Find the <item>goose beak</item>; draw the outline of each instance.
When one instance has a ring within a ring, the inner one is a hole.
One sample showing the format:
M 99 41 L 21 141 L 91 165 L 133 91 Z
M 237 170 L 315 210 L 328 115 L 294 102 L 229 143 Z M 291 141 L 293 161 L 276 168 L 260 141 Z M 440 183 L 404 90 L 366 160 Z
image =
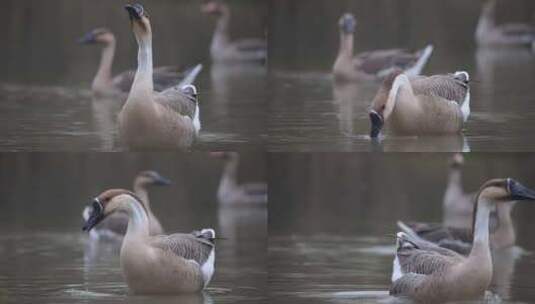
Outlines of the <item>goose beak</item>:
M 159 186 L 164 186 L 171 185 L 171 181 L 160 175 L 156 176 L 153 184 Z
M 85 35 L 77 40 L 78 43 L 81 44 L 91 44 L 96 42 L 95 37 L 95 35 L 91 32 L 86 34 Z
M 143 15 L 144 11 L 143 6 L 142 6 L 139 4 L 132 4 L 134 5 L 127 4 L 129 5 L 125 5 L 125 8 L 129 14 L 130 20 L 140 20 Z
M 349 15 L 345 15 L 342 20 L 341 24 L 341 28 L 344 33 L 349 34 L 353 33 L 355 31 L 356 23 L 356 22 L 353 16 Z
M 518 182 L 512 179 L 508 179 L 508 185 L 510 194 L 512 199 L 517 201 L 524 200 L 535 200 L 535 191 L 526 187 Z
M 379 135 L 383 127 L 384 123 L 383 117 L 379 113 L 374 110 L 370 110 L 369 114 L 371 125 L 370 137 L 373 138 L 377 138 Z
M 90 230 L 104 219 L 104 213 L 103 211 L 104 209 L 102 205 L 96 198 L 92 205 L 92 209 L 83 227 L 82 228 L 83 231 L 90 231 Z

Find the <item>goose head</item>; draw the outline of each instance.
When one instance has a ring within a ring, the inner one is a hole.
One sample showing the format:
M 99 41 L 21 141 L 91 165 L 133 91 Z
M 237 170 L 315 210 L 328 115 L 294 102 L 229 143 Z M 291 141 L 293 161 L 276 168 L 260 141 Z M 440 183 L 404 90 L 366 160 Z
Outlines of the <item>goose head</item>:
M 145 187 L 154 185 L 155 186 L 166 186 L 171 184 L 171 181 L 160 175 L 158 172 L 150 170 L 146 170 L 148 171 L 143 171 L 138 174 L 135 179 L 134 183 L 135 185 Z
M 346 13 L 340 17 L 339 22 L 339 26 L 341 33 L 346 34 L 353 34 L 355 30 L 356 26 L 357 23 L 355 18 L 352 14 L 348 13 Z
M 189 99 L 195 103 L 199 102 L 198 101 L 198 94 L 197 90 L 195 86 L 191 84 L 190 84 L 182 87 L 181 88 L 181 92 Z
M 152 32 L 149 17 L 143 6 L 140 4 L 125 5 L 125 8 L 128 12 L 131 23 L 132 29 L 138 43 L 152 36 Z
M 479 192 L 478 197 L 495 203 L 514 201 L 535 200 L 535 190 L 530 189 L 523 185 L 517 181 L 511 178 L 505 178 L 501 179 L 493 179 L 487 182 L 481 187 Z
M 382 84 L 372 102 L 371 110 L 370 108 L 369 112 L 369 116 L 371 125 L 370 136 L 372 138 L 377 138 L 381 132 L 385 122 L 393 111 L 393 102 L 389 100 L 394 82 L 398 76 L 403 75 L 403 70 L 399 69 L 394 69 L 391 73 L 386 76 Z
M 459 168 L 463 166 L 464 164 L 464 157 L 462 153 L 455 153 L 451 159 L 450 162 L 450 167 L 453 168 Z
M 115 43 L 115 37 L 114 35 L 109 29 L 105 28 L 98 28 L 89 32 L 79 39 L 78 38 L 78 43 L 83 44 L 93 44 L 108 45 L 114 43 Z
M 128 205 L 135 201 L 144 207 L 139 198 L 133 193 L 127 190 L 121 189 L 111 189 L 102 193 L 95 198 L 91 204 L 91 208 L 88 212 L 88 216 L 82 229 L 85 231 L 89 231 L 108 216 L 117 211 L 128 211 Z
M 222 15 L 228 8 L 226 4 L 223 1 L 219 0 L 203 0 L 201 4 L 201 12 L 205 14 L 213 15 L 218 16 Z

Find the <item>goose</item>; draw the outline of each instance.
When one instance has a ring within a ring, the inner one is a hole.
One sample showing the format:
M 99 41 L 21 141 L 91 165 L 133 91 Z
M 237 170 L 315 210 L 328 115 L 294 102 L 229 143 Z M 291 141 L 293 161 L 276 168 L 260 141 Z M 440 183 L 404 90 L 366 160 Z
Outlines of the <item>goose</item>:
M 149 231 L 150 235 L 158 235 L 163 233 L 164 231 L 159 221 L 150 208 L 150 204 L 147 187 L 152 186 L 165 186 L 170 185 L 170 181 L 159 174 L 158 172 L 149 170 L 138 173 L 134 180 L 133 187 L 134 192 L 141 200 L 147 212 L 149 219 Z M 102 237 L 121 241 L 127 230 L 128 222 L 128 216 L 124 213 L 117 212 L 109 216 L 90 232 L 91 239 L 99 239 Z M 86 207 L 83 212 L 83 218 L 87 221 L 91 211 L 91 207 Z
M 397 249 L 394 261 L 390 294 L 394 296 L 408 298 L 419 303 L 438 303 L 477 299 L 483 296 L 491 281 L 493 270 L 491 254 L 489 243 L 489 217 L 492 210 L 498 205 L 514 200 L 535 200 L 535 191 L 527 188 L 511 178 L 505 179 L 493 179 L 483 184 L 476 196 L 473 227 L 473 245 L 467 257 L 450 250 L 421 239 L 417 236 L 402 232 L 397 233 Z
M 333 67 L 333 74 L 336 81 L 343 81 L 375 80 L 384 78 L 394 69 L 402 69 L 408 76 L 415 76 L 420 74 L 428 61 L 433 51 L 433 45 L 428 45 L 423 49 L 413 53 L 400 49 L 376 50 L 362 53 L 355 56 L 353 52 L 354 46 L 354 35 L 356 24 L 356 19 L 352 14 L 346 13 L 339 19 L 340 37 L 340 43 L 338 55 Z
M 437 135 L 456 134 L 460 133 L 470 114 L 470 99 L 469 76 L 467 72 L 462 71 L 451 74 L 415 77 L 411 79 L 400 70 L 396 70 L 386 77 L 374 99 L 369 113 L 371 124 L 370 138 L 378 138 L 384 124 L 388 121 L 391 130 L 396 134 L 415 135 Z
M 450 227 L 445 225 L 429 223 L 404 223 L 399 220 L 398 227 L 406 233 L 411 232 L 426 240 L 434 243 L 442 247 L 447 248 L 464 255 L 468 255 L 472 246 L 472 228 L 468 228 Z M 510 247 L 515 245 L 516 239 L 516 235 L 511 214 L 511 212 L 516 202 L 511 201 L 497 205 L 496 211 L 492 213 L 489 221 L 490 235 L 490 245 L 493 250 L 499 250 Z
M 462 153 L 455 153 L 450 161 L 449 170 L 448 183 L 444 194 L 443 203 L 443 225 L 448 227 L 463 228 L 470 228 L 472 219 L 474 193 L 466 193 L 463 188 L 462 183 L 462 174 L 461 170 L 464 163 L 464 158 Z
M 83 227 L 83 231 L 89 231 L 103 220 L 115 212 L 125 212 L 129 218 L 128 227 L 120 251 L 120 266 L 128 286 L 135 294 L 171 294 L 194 293 L 201 291 L 209 284 L 215 269 L 215 231 L 211 229 L 204 229 L 190 233 L 181 233 L 153 236 L 149 235 L 149 219 L 147 211 L 139 197 L 130 191 L 122 189 L 110 189 L 98 195 L 92 202 L 90 215 Z
M 107 28 L 95 28 L 78 40 L 79 43 L 88 45 L 97 44 L 102 46 L 102 52 L 100 64 L 91 86 L 93 92 L 98 96 L 104 96 L 122 94 L 127 94 L 131 88 L 135 75 L 135 70 L 129 70 L 112 77 L 112 68 L 116 45 L 116 39 L 114 34 Z M 199 64 L 192 68 L 180 73 L 180 67 L 169 66 L 159 67 L 154 69 L 154 87 L 156 91 L 161 91 L 172 86 L 178 85 L 180 87 L 187 85 L 192 84 L 202 69 L 202 65 Z
M 267 58 L 267 45 L 266 41 L 262 39 L 252 38 L 231 41 L 229 32 L 231 13 L 228 4 L 221 0 L 203 0 L 201 7 L 201 11 L 205 14 L 217 16 L 217 24 L 211 41 L 210 52 L 211 58 L 213 62 L 265 62 Z
M 190 84 L 182 87 L 175 86 L 158 93 L 154 93 L 153 86 L 152 41 L 152 31 L 150 21 L 143 8 L 140 4 L 126 5 L 131 22 L 132 28 L 138 44 L 138 65 L 134 80 L 128 97 L 119 114 L 119 132 L 122 139 L 129 148 L 138 149 L 152 149 L 157 148 L 166 149 L 170 148 L 183 149 L 190 147 L 200 131 L 200 121 L 196 87 Z
M 495 21 L 495 16 L 497 1 L 495 0 L 488 0 L 483 6 L 482 11 L 477 26 L 475 36 L 477 43 L 484 46 L 520 46 L 533 47 L 535 40 L 535 26 L 521 23 L 513 23 L 497 25 Z
M 248 183 L 238 184 L 237 178 L 237 174 L 239 163 L 239 154 L 235 152 L 212 152 L 211 155 L 225 161 L 225 165 L 217 193 L 218 201 L 223 205 L 253 204 L 252 205 L 266 204 L 268 196 L 266 183 Z

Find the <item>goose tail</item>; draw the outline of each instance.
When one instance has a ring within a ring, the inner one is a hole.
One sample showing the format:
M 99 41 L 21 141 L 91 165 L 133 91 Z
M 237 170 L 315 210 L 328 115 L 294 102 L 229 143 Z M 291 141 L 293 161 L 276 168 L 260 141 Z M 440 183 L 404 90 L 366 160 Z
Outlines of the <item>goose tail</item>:
M 418 52 L 419 57 L 414 66 L 407 70 L 406 73 L 410 76 L 416 76 L 420 75 L 430 58 L 433 52 L 434 48 L 433 44 L 428 44 L 425 48 Z
M 183 80 L 179 83 L 178 87 L 182 88 L 182 87 L 193 84 L 199 74 L 202 70 L 203 69 L 203 65 L 201 64 L 197 64 L 196 66 L 192 68 L 185 72 L 186 75 Z

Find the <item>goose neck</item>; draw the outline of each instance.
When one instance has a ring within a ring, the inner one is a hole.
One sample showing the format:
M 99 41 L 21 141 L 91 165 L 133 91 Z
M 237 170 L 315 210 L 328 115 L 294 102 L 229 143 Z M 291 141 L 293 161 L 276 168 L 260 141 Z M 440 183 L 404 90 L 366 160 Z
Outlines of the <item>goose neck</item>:
M 153 66 L 152 43 L 150 36 L 149 38 L 139 39 L 138 58 L 138 65 L 136 73 L 132 87 L 132 91 L 142 91 L 147 93 L 152 94 L 153 90 Z
M 354 47 L 354 35 L 341 32 L 340 35 L 340 41 L 339 52 L 338 56 L 340 57 L 347 58 L 351 59 L 353 57 Z
M 149 221 L 148 216 L 146 210 L 142 207 L 142 202 L 137 202 L 139 201 L 133 199 L 128 201 L 126 211 L 129 216 L 129 220 L 128 225 L 126 236 L 149 236 Z
M 490 259 L 489 236 L 489 219 L 491 208 L 494 203 L 484 199 L 478 199 L 477 206 L 473 231 L 473 247 L 470 256 L 475 256 L 479 257 L 483 256 Z
M 224 5 L 221 9 L 221 14 L 218 19 L 213 37 L 212 44 L 212 48 L 218 48 L 226 46 L 230 43 L 229 32 L 230 20 L 231 16 L 229 8 Z
M 93 89 L 101 88 L 110 85 L 112 81 L 112 66 L 115 54 L 116 42 L 113 40 L 108 43 L 102 50 L 100 64 L 96 75 L 93 81 Z

